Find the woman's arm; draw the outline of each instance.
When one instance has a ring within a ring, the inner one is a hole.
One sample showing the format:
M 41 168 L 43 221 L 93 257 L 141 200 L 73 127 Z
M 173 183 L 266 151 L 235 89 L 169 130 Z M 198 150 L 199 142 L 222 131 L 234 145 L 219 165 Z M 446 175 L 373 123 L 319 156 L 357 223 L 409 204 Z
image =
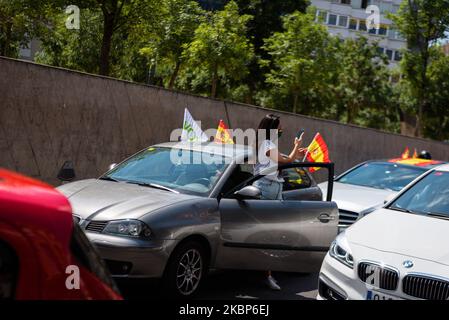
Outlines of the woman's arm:
M 294 146 L 290 154 L 286 157 L 281 155 L 278 149 L 272 149 L 267 152 L 267 157 L 268 155 L 271 159 L 271 160 L 275 161 L 279 164 L 287 164 L 291 163 L 297 159 L 302 155 L 300 154 L 304 155 L 304 149 L 300 148 L 301 142 L 302 144 L 302 139 L 295 138 Z

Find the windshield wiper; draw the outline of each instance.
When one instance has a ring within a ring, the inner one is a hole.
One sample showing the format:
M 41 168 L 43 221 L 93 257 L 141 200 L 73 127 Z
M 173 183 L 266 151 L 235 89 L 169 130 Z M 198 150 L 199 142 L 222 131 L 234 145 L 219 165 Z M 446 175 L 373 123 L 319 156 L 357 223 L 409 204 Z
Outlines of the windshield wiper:
M 116 182 L 120 182 L 120 181 L 109 176 L 105 176 L 101 177 L 98 179 L 103 180 Z
M 127 181 L 127 183 L 136 184 L 140 186 L 149 187 L 158 189 L 172 192 L 173 193 L 179 194 L 179 192 L 175 190 L 158 184 L 152 183 L 137 182 L 131 181 Z
M 427 212 L 427 214 L 428 216 L 440 219 L 449 220 L 449 216 L 444 214 L 435 213 L 429 212 Z
M 412 211 L 408 209 L 397 207 L 390 207 L 387 209 L 389 209 L 397 211 L 409 213 L 416 214 L 417 212 Z
M 394 210 L 402 212 L 410 213 L 411 214 L 421 215 L 425 215 L 428 213 L 420 211 L 416 211 L 404 208 L 396 207 L 388 207 L 388 209 Z

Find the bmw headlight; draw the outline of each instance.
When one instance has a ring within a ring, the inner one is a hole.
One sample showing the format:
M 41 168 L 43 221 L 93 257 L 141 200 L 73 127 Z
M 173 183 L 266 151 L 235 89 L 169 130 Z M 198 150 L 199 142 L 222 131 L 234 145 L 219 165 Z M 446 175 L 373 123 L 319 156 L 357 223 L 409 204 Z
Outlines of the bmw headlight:
M 151 231 L 149 227 L 144 223 L 138 220 L 115 220 L 117 221 L 112 221 L 108 223 L 103 232 L 104 233 L 115 235 L 129 236 L 134 237 L 142 237 L 147 238 L 151 236 Z
M 354 261 L 345 236 L 345 232 L 343 232 L 338 235 L 336 239 L 331 245 L 329 252 L 330 256 L 352 269 L 354 266 Z

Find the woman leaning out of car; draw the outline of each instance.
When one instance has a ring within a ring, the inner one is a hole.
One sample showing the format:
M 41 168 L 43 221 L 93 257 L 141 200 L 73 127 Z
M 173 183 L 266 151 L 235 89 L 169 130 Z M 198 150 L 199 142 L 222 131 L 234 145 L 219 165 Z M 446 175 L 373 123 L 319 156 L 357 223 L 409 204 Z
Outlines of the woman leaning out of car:
M 279 117 L 272 114 L 267 114 L 261 121 L 258 128 L 256 143 L 256 151 L 257 159 L 255 167 L 255 175 L 263 174 L 267 172 L 264 176 L 253 183 L 261 192 L 261 200 L 282 200 L 282 193 L 284 180 L 281 176 L 279 170 L 274 169 L 279 165 L 291 163 L 304 156 L 305 149 L 301 148 L 302 139 L 295 138 L 294 143 L 294 147 L 288 156 L 282 156 L 276 145 L 283 132 Z M 269 288 L 275 290 L 281 289 L 277 282 L 268 270 L 266 282 Z

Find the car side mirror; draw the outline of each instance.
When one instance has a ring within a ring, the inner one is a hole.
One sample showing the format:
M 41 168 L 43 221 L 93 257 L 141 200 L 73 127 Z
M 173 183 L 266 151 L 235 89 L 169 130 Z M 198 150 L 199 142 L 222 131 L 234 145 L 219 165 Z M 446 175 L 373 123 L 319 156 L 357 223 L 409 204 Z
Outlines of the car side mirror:
M 76 176 L 75 173 L 74 166 L 72 161 L 66 161 L 61 168 L 57 176 L 58 179 L 63 182 L 69 182 L 74 180 Z
M 235 192 L 234 195 L 235 195 L 237 199 L 260 199 L 261 197 L 261 190 L 254 186 L 247 186 Z
M 109 165 L 109 167 L 108 171 L 112 170 L 113 169 L 117 166 L 117 163 L 113 163 Z
M 384 205 L 390 202 L 391 201 L 396 197 L 396 193 L 392 194 L 391 194 L 386 197 L 384 201 Z

